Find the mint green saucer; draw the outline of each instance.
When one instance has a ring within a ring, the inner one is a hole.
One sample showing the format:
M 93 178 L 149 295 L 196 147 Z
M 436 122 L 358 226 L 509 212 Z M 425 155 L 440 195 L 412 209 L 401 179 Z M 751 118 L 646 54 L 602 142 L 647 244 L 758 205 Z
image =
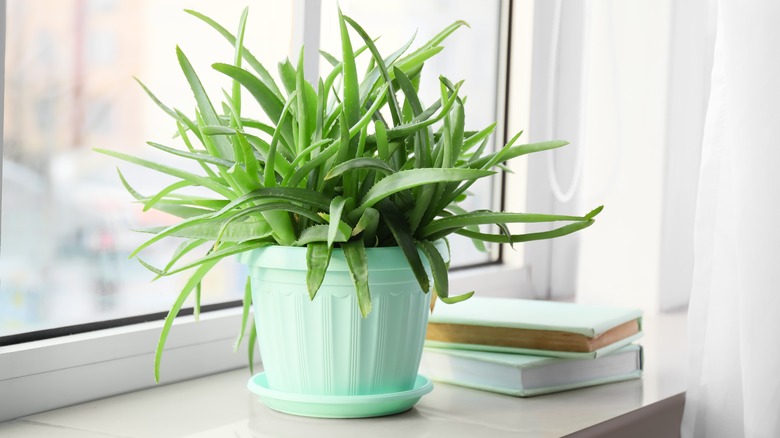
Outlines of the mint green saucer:
M 247 386 L 249 390 L 259 395 L 260 399 L 270 408 L 282 412 L 295 415 L 325 418 L 357 418 L 383 416 L 399 413 L 408 410 L 424 395 L 432 391 L 433 385 L 429 379 L 423 376 L 418 376 L 413 389 L 406 391 L 391 393 L 351 396 L 333 396 L 311 395 L 281 392 L 269 388 L 265 373 L 260 373 L 250 378 Z

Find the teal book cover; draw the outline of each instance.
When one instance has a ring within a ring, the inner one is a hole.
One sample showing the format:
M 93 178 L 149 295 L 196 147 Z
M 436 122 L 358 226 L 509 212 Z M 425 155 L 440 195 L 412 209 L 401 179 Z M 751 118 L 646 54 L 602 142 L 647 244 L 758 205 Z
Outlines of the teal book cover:
M 642 374 L 643 362 L 642 348 L 638 345 L 630 345 L 596 359 L 566 359 L 518 354 L 446 349 L 426 347 L 423 354 L 419 373 L 436 381 L 520 397 L 527 397 L 640 378 Z

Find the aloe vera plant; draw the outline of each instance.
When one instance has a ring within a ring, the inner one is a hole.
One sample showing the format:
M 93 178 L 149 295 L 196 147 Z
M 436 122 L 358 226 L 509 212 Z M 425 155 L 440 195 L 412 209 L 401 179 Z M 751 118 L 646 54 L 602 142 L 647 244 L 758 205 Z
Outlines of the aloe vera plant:
M 485 149 L 495 124 L 477 132 L 465 130 L 465 98 L 459 94 L 462 84 L 439 76 L 440 98 L 425 105 L 417 94 L 424 62 L 441 52 L 443 40 L 466 23 L 457 21 L 413 51 L 411 41 L 388 56 L 381 56 L 370 35 L 355 21 L 339 13 L 341 57 L 323 53 L 332 70 L 314 85 L 303 79 L 303 51 L 296 66 L 285 60 L 278 66 L 280 85 L 244 45 L 247 10 L 243 11 L 236 35 L 201 13 L 186 11 L 214 29 L 234 47 L 233 63 L 215 63 L 212 67 L 230 80 L 230 92 L 223 91 L 218 104 L 208 96 L 186 55 L 177 47 L 177 58 L 197 104 L 191 116 L 163 104 L 144 84 L 140 84 L 152 100 L 173 120 L 181 148 L 149 142 L 149 146 L 198 164 L 201 174 L 101 148 L 101 153 L 175 177 L 177 181 L 149 197 L 139 193 L 119 174 L 127 190 L 147 209 L 155 209 L 182 218 L 176 225 L 146 230 L 154 235 L 131 254 L 135 256 L 146 247 L 171 236 L 186 239 L 163 268 L 140 262 L 160 277 L 191 270 L 190 277 L 166 316 L 155 359 L 155 377 L 159 380 L 160 357 L 172 322 L 185 302 L 195 290 L 195 314 L 200 310 L 200 279 L 223 258 L 270 244 L 307 247 L 307 286 L 313 300 L 325 275 L 334 246 L 342 249 L 354 279 L 360 312 L 365 316 L 372 311 L 365 248 L 381 246 L 400 246 L 423 292 L 433 289 L 440 300 L 450 304 L 468 298 L 473 292 L 455 297 L 448 294 L 447 264 L 431 242 L 454 233 L 479 241 L 511 244 L 566 235 L 592 225 L 600 207 L 583 216 L 574 216 L 465 210 L 459 206 L 476 180 L 494 175 L 495 169 L 511 158 L 565 146 L 564 140 L 516 145 L 520 133 L 494 153 Z M 551 231 L 511 235 L 506 223 L 567 222 Z M 260 122 L 259 115 L 242 112 L 242 89 L 257 101 L 271 123 Z M 190 196 L 181 191 L 194 185 L 209 190 L 210 196 Z M 361 79 L 357 74 L 356 57 L 369 57 L 368 69 Z M 244 334 L 251 297 L 247 289 L 239 344 Z M 418 248 L 430 264 L 434 284 L 430 284 Z M 484 233 L 479 225 L 498 224 L 499 234 Z M 183 263 L 183 256 L 200 248 L 202 257 Z

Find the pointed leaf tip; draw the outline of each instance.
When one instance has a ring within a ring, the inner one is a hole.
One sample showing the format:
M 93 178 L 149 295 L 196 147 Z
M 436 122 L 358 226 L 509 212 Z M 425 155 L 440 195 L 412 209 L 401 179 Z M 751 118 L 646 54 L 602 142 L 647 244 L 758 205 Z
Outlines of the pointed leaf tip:
M 600 213 L 604 209 L 604 205 L 601 205 L 594 209 L 585 216 L 586 219 L 588 220 L 592 219 Z

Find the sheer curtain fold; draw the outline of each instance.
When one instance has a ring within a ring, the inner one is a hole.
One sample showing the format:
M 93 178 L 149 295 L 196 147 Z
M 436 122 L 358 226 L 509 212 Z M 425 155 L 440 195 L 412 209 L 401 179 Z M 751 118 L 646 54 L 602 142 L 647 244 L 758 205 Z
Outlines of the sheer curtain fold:
M 780 1 L 718 0 L 717 33 L 711 91 L 704 137 L 696 220 L 694 281 L 689 311 L 689 334 L 690 354 L 687 398 L 682 430 L 683 437 L 780 437 L 780 276 L 780 195 L 780 50 Z

